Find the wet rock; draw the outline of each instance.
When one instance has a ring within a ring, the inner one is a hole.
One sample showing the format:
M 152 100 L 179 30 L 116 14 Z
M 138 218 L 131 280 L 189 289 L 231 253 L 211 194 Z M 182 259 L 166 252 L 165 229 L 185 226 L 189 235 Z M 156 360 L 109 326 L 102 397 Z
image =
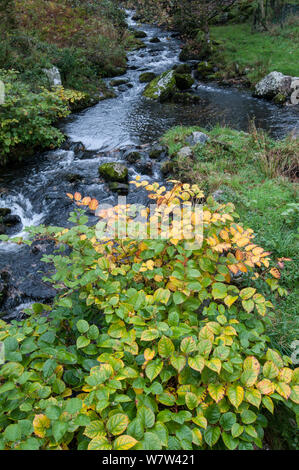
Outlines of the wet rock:
M 181 158 L 189 158 L 193 156 L 193 152 L 191 148 L 186 146 L 179 150 L 179 152 L 177 154 L 178 157 Z
M 0 235 L 5 235 L 6 233 L 6 227 L 2 224 L 0 222 Z
M 73 184 L 74 183 L 76 183 L 82 180 L 83 178 L 83 176 L 79 174 L 73 173 L 68 173 L 67 175 L 66 173 L 65 179 L 69 182 Z
M 142 83 L 148 83 L 155 79 L 156 78 L 156 74 L 152 72 L 144 72 L 146 73 L 142 73 L 139 77 L 139 81 Z
M 190 65 L 188 64 L 178 64 L 180 65 L 176 65 L 173 67 L 176 72 L 176 73 L 181 74 L 191 74 L 192 69 Z
M 201 99 L 198 95 L 184 92 L 178 92 L 174 93 L 171 99 L 172 102 L 177 103 L 185 104 L 189 105 L 196 104 L 200 103 Z
M 134 37 L 138 39 L 146 38 L 147 36 L 147 35 L 144 31 L 138 30 L 136 31 L 134 31 Z
M 162 145 L 156 144 L 156 145 L 152 147 L 149 153 L 149 157 L 154 160 L 161 158 L 167 154 L 167 147 Z
M 195 73 L 196 78 L 205 78 L 214 73 L 214 67 L 212 63 L 205 61 L 203 61 L 198 64 L 197 69 Z
M 190 145 L 193 146 L 200 144 L 204 145 L 209 139 L 209 137 L 207 134 L 197 131 L 195 131 L 189 136 L 184 140 Z
M 140 173 L 148 175 L 152 175 L 153 169 L 153 165 L 152 161 L 144 160 L 142 160 L 136 164 L 136 167 Z
M 144 91 L 143 95 L 148 98 L 158 101 L 163 102 L 167 101 L 177 90 L 175 76 L 175 72 L 172 70 L 163 73 L 148 84 Z
M 170 175 L 168 174 L 172 173 L 174 167 L 174 163 L 172 161 L 168 160 L 164 162 L 163 162 L 160 169 L 162 174 L 165 176 Z
M 17 215 L 9 214 L 4 217 L 3 218 L 3 224 L 8 227 L 11 227 L 17 225 L 21 223 L 21 218 Z
M 128 87 L 125 85 L 120 85 L 119 87 L 118 85 L 118 89 L 120 92 L 124 92 L 127 91 Z
M 7 208 L 0 208 L 0 218 L 4 217 L 10 214 L 11 214 L 11 209 Z
M 128 177 L 128 170 L 126 166 L 120 163 L 116 162 L 113 162 L 109 163 L 105 163 L 101 165 L 100 166 L 98 170 L 99 171 L 99 175 L 103 177 L 105 180 L 110 181 L 118 182 L 122 183 L 127 181 Z
M 272 99 L 279 94 L 281 102 L 282 95 L 287 99 L 292 93 L 296 87 L 296 83 L 295 82 L 299 81 L 299 77 L 294 77 L 288 76 L 276 71 L 270 73 L 259 82 L 256 84 L 255 89 L 254 96 L 268 99 Z
M 162 41 L 157 37 L 153 37 L 150 41 L 150 43 L 159 43 Z
M 110 81 L 110 86 L 114 86 L 113 87 L 122 85 L 128 83 L 128 79 L 114 79 Z
M 86 149 L 83 143 L 81 142 L 74 142 L 70 144 L 70 150 L 71 150 L 75 153 L 76 157 L 81 158 L 86 150 Z
M 141 160 L 142 156 L 141 153 L 137 151 L 132 151 L 130 150 L 124 153 L 124 157 L 129 163 L 133 164 L 140 160 Z
M 185 90 L 190 89 L 192 85 L 193 85 L 195 81 L 191 74 L 180 74 L 175 71 L 175 80 L 177 88 L 182 91 Z
M 110 182 L 109 185 L 109 189 L 114 192 L 116 192 L 121 195 L 127 195 L 129 191 L 129 185 L 127 184 L 115 182 Z

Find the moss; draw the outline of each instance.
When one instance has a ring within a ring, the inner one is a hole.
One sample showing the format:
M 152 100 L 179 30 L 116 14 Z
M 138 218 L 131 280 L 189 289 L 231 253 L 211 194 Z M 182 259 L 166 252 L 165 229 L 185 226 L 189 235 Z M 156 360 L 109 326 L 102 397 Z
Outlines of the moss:
M 139 77 L 139 81 L 142 83 L 148 83 L 155 79 L 156 78 L 156 74 L 152 72 L 144 72 L 146 73 L 142 73 Z
M 128 178 L 128 170 L 126 166 L 117 162 L 109 162 L 111 163 L 106 163 L 101 165 L 99 168 L 99 175 L 101 176 L 108 181 L 121 182 L 119 183 L 126 182 Z
M 282 93 L 278 93 L 273 99 L 273 100 L 275 103 L 276 104 L 283 104 L 285 103 L 287 99 L 285 95 Z
M 189 89 L 193 85 L 195 81 L 191 74 L 186 74 L 188 73 L 182 74 L 176 72 L 178 71 L 175 71 L 175 78 L 176 86 L 177 86 L 179 90 L 185 90 Z
M 209 62 L 205 61 L 203 61 L 199 63 L 197 67 L 197 75 L 202 78 L 205 78 L 212 74 L 213 74 L 213 64 Z
M 173 70 L 167 71 L 163 73 L 150 82 L 144 91 L 143 95 L 148 98 L 155 100 L 159 100 L 161 102 L 168 100 L 175 93 L 177 89 L 176 85 L 175 74 Z

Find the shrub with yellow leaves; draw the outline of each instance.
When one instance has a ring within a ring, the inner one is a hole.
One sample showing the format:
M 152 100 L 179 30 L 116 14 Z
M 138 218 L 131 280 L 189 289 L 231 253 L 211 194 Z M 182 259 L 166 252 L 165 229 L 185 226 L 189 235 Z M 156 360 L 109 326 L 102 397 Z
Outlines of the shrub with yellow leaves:
M 119 221 L 119 214 L 128 226 L 133 223 L 129 206 L 102 211 L 96 203 L 78 193 L 69 196 L 79 208 L 72 213 L 70 219 L 74 224 L 69 230 L 47 228 L 60 247 L 69 247 L 67 252 L 44 257 L 45 261 L 53 263 L 57 272 L 51 277 L 55 287 L 60 289 L 49 317 L 59 330 L 58 336 L 76 357 L 72 365 L 64 364 L 64 374 L 59 378 L 71 391 L 73 398 L 66 393 L 63 397 L 50 389 L 47 398 L 35 406 L 28 419 L 33 421 L 33 433 L 38 437 L 41 448 L 64 447 L 75 441 L 78 449 L 103 450 L 145 450 L 248 449 L 263 447 L 264 428 L 268 426 L 265 411 L 274 413 L 276 402 L 282 402 L 296 413 L 299 402 L 299 369 L 294 370 L 290 358 L 269 347 L 269 340 L 265 333 L 272 304 L 259 292 L 258 283 L 272 280 L 270 254 L 254 244 L 254 233 L 235 222 L 237 217 L 232 204 L 220 204 L 211 198 L 206 199 L 198 187 L 174 182 L 172 189 L 135 180 L 134 185 L 145 187 L 156 204 L 154 213 L 144 211 L 145 234 L 154 216 L 160 237 L 140 240 L 128 237 L 97 239 L 95 227 L 89 227 L 82 206 L 96 210 L 103 228 Z M 186 202 L 191 206 L 190 226 L 196 222 L 192 215 L 197 203 L 202 203 L 202 242 L 190 248 L 190 238 L 163 238 L 163 217 L 160 210 L 163 206 L 169 218 L 169 227 L 173 228 L 172 210 L 175 205 L 181 209 Z M 67 403 L 75 397 L 78 401 L 69 407 L 76 410 L 74 425 L 67 428 L 67 433 L 52 432 L 58 421 L 68 422 Z M 65 410 L 62 417 L 53 410 L 47 411 L 49 405 Z M 274 279 L 273 289 L 278 289 L 278 280 Z

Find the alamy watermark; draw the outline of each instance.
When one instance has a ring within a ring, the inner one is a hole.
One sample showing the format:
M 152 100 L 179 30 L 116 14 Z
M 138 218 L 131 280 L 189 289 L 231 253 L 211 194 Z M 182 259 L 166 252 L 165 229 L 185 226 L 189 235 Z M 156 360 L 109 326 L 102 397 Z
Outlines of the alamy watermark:
M 201 248 L 203 240 L 203 207 L 199 204 L 153 204 L 146 206 L 139 204 L 127 204 L 126 196 L 119 196 L 117 206 L 113 206 L 106 204 L 99 205 L 96 211 L 96 215 L 101 219 L 96 226 L 96 236 L 98 240 L 113 240 L 117 239 L 148 240 L 187 240 L 189 249 L 197 249 Z
M 0 105 L 4 104 L 5 100 L 5 87 L 4 83 L 0 80 Z

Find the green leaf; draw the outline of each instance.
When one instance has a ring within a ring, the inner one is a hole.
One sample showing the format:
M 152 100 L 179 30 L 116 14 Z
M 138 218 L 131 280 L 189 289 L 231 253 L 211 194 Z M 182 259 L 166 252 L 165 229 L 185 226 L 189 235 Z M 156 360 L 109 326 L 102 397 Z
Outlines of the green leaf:
M 90 343 L 90 339 L 87 338 L 83 336 L 79 336 L 76 343 L 78 349 L 81 349 L 87 347 Z
M 171 355 L 170 360 L 171 365 L 180 373 L 184 368 L 186 364 L 186 357 L 176 352 Z
M 171 340 L 165 336 L 162 336 L 158 343 L 158 351 L 160 356 L 164 358 L 166 358 L 168 357 L 174 352 L 175 348 Z
M 205 361 L 203 357 L 199 355 L 194 356 L 196 357 L 189 357 L 188 360 L 188 365 L 193 369 L 201 373 L 205 365 Z
M 233 450 L 236 449 L 239 443 L 239 441 L 231 436 L 231 434 L 224 432 L 222 432 L 222 438 L 225 445 L 229 450 Z
M 228 413 L 225 413 L 221 416 L 220 423 L 224 431 L 231 431 L 231 430 L 237 419 L 235 414 L 231 412 L 226 412 Z
M 76 323 L 76 326 L 79 332 L 83 334 L 87 332 L 89 329 L 89 325 L 87 321 L 82 319 Z
M 184 354 L 189 354 L 195 351 L 196 349 L 196 342 L 194 338 L 190 336 L 183 339 L 180 346 L 181 350 Z
M 137 413 L 137 417 L 140 421 L 140 422 L 145 428 L 149 429 L 153 427 L 155 423 L 155 415 L 151 409 L 145 406 L 141 406 L 143 407 L 138 408 Z
M 159 375 L 163 368 L 163 362 L 160 360 L 156 360 L 148 363 L 145 370 L 146 376 L 150 379 L 148 380 L 152 381 Z
M 142 332 L 141 337 L 141 341 L 151 341 L 159 337 L 159 333 L 158 330 L 154 329 L 150 329 Z
M 192 410 L 197 407 L 198 402 L 198 398 L 197 397 L 194 393 L 190 392 L 187 392 L 185 396 L 186 406 L 187 404 L 188 409 Z
M 255 413 L 253 411 L 249 410 L 244 410 L 241 414 L 241 418 L 243 423 L 246 424 L 250 424 L 256 421 L 257 417 Z
M 73 414 L 78 413 L 82 408 L 83 403 L 81 399 L 77 398 L 72 398 L 67 400 L 66 409 L 65 409 L 67 413 Z
M 106 426 L 107 426 L 108 431 L 115 436 L 121 434 L 126 430 L 129 423 L 129 419 L 127 415 L 120 413 L 113 415 L 108 421 Z
M 180 305 L 181 304 L 185 301 L 187 297 L 182 293 L 178 291 L 176 291 L 173 295 L 173 300 L 176 305 Z
M 224 299 L 227 295 L 227 287 L 225 284 L 216 282 L 216 283 L 213 284 L 212 289 L 212 295 L 214 299 Z
M 232 426 L 231 433 L 234 438 L 238 437 L 243 433 L 244 429 L 244 427 L 238 423 L 236 423 Z
M 4 431 L 3 436 L 6 441 L 13 442 L 19 441 L 21 438 L 21 427 L 17 424 L 11 424 L 7 426 Z
M 67 431 L 68 427 L 68 423 L 65 422 L 55 421 L 52 427 L 52 430 L 54 438 L 56 442 L 60 442 Z
M 221 434 L 221 430 L 219 426 L 215 426 L 217 427 L 208 427 L 204 432 L 204 439 L 207 444 L 209 447 L 213 447 L 217 442 L 219 439 Z

